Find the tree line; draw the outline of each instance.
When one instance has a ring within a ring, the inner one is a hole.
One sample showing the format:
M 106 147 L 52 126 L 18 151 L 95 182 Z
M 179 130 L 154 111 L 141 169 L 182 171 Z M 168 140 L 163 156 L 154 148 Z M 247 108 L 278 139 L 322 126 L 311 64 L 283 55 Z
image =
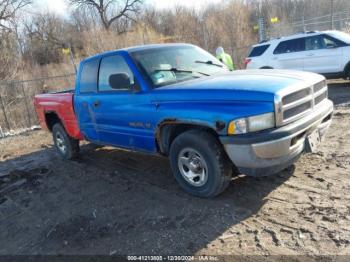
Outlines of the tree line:
M 48 74 L 56 74 L 46 70 L 54 65 L 67 65 L 60 67 L 71 72 L 70 58 L 64 50 L 69 50 L 76 60 L 103 51 L 134 45 L 153 43 L 176 42 L 184 42 L 196 44 L 212 52 L 219 46 L 223 46 L 227 52 L 232 54 L 237 64 L 241 64 L 250 46 L 258 41 L 258 35 L 255 27 L 259 17 L 264 17 L 268 22 L 270 17 L 278 17 L 281 23 L 285 25 L 304 19 L 325 15 L 331 13 L 331 0 L 224 0 L 219 4 L 210 4 L 201 9 L 195 8 L 188 8 L 178 5 L 170 9 L 161 10 L 149 5 L 141 0 L 69 0 L 70 10 L 68 15 L 63 17 L 47 12 L 32 13 L 30 7 L 33 3 L 32 0 L 0 0 L 0 80 L 17 78 L 25 73 L 34 78 L 33 68 L 37 68 L 37 72 L 44 71 Z M 350 9 L 350 0 L 333 0 L 334 13 Z

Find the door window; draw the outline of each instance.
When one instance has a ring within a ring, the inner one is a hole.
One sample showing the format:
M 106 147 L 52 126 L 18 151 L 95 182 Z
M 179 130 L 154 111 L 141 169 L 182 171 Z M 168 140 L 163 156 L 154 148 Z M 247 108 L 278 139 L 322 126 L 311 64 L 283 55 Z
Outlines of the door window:
M 330 39 L 325 37 L 324 40 L 325 44 L 327 48 L 335 47 L 338 45 L 335 43 L 336 42 Z
M 309 37 L 305 39 L 305 49 L 308 51 L 313 50 L 324 49 L 326 48 L 326 44 L 324 38 L 320 35 L 317 36 Z
M 333 48 L 340 47 L 345 46 L 343 45 L 345 44 L 340 41 L 334 38 L 327 35 L 323 35 L 324 40 L 325 42 L 326 48 Z
M 279 44 L 276 48 L 273 53 L 276 54 L 281 54 L 297 52 L 304 51 L 305 49 L 304 38 L 297 38 L 299 39 L 295 39 L 283 41 L 279 43 Z
M 102 59 L 101 61 L 99 75 L 98 89 L 100 93 L 101 92 L 120 90 L 130 90 L 133 86 L 135 82 L 133 74 L 128 65 L 122 56 L 118 55 L 112 55 L 114 56 L 109 56 Z M 126 86 L 125 83 L 125 79 L 123 79 L 124 84 L 119 87 L 118 89 L 118 85 L 112 88 L 110 84 L 110 79 L 112 75 L 116 75 L 119 74 L 123 74 L 124 78 L 129 78 L 130 84 Z

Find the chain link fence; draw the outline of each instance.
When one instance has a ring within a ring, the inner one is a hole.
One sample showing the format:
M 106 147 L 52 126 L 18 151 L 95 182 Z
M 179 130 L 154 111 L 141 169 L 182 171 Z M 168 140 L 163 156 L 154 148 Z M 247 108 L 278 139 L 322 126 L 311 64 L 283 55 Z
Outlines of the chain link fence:
M 331 30 L 350 31 L 350 10 L 342 12 L 338 12 L 333 14 L 332 13 L 322 16 L 310 18 L 305 17 L 301 19 L 291 23 L 283 23 L 281 22 L 273 24 L 270 27 L 267 31 L 268 38 L 276 38 L 293 34 L 310 31 L 320 31 Z
M 75 80 L 75 74 L 69 74 L 67 75 L 54 76 L 20 81 L 4 81 L 0 82 L 0 137 L 2 137 L 32 128 L 38 124 L 38 120 L 36 116 L 33 100 L 36 94 L 56 92 L 57 91 L 61 91 L 73 88 Z

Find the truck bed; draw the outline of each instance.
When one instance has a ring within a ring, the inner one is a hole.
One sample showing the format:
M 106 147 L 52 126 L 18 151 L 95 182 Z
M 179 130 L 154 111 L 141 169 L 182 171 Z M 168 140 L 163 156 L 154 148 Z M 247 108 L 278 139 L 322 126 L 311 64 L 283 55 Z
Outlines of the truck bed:
M 73 104 L 74 94 L 74 90 L 67 90 L 67 91 L 52 93 L 36 95 L 34 99 L 34 103 L 35 109 L 37 113 L 41 127 L 45 129 L 51 129 L 50 120 L 53 117 L 58 117 L 69 135 L 70 136 L 76 139 L 83 140 L 83 135 L 81 134 L 75 114 Z

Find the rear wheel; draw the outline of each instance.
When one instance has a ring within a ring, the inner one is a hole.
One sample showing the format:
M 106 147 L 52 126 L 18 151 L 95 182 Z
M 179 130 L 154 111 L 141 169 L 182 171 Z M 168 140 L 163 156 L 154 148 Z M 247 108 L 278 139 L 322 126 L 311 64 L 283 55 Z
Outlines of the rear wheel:
M 53 127 L 52 131 L 54 143 L 57 151 L 64 159 L 69 159 L 67 160 L 73 159 L 77 157 L 79 153 L 79 140 L 70 137 L 66 132 L 63 126 L 59 123 L 58 123 L 53 126 Z
M 348 80 L 350 80 L 350 62 L 348 62 L 344 69 L 343 79 Z
M 193 195 L 201 197 L 213 197 L 218 195 L 224 191 L 230 183 L 232 176 L 232 164 L 228 159 L 221 145 L 213 135 L 203 131 L 191 130 L 179 135 L 173 142 L 170 149 L 170 160 L 173 173 L 180 186 L 187 192 Z

